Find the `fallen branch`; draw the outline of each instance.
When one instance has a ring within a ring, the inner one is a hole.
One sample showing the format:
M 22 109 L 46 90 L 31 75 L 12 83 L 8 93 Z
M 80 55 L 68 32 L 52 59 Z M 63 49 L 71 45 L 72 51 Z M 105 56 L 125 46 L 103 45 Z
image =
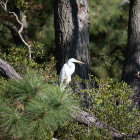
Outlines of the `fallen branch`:
M 121 133 L 117 130 L 111 127 L 106 123 L 102 121 L 99 121 L 98 118 L 94 117 L 96 116 L 91 115 L 87 112 L 84 111 L 80 109 L 78 109 L 78 112 L 74 114 L 74 119 L 79 122 L 82 123 L 83 123 L 89 126 L 94 126 L 98 128 L 102 128 L 107 130 L 111 133 L 114 138 L 115 139 L 119 139 L 123 140 L 121 139 L 136 138 L 140 138 L 140 130 L 138 133 L 130 135 L 127 135 L 123 133 Z
M 113 128 L 107 125 L 109 124 L 106 123 L 98 120 L 95 116 L 91 115 L 88 113 L 80 109 L 78 109 L 78 114 L 77 112 L 74 116 L 76 117 L 74 117 L 76 121 L 83 123 L 89 126 L 96 126 L 98 128 L 103 128 L 110 131 L 108 132 L 112 132 L 111 133 L 114 137 L 121 138 L 125 136 L 125 135 L 121 133 Z
M 16 19 L 16 20 L 21 26 L 19 30 L 18 29 L 18 34 L 23 43 L 28 47 L 29 59 L 31 59 L 31 47 L 24 39 L 21 33 L 22 33 L 23 29 L 24 29 L 24 25 L 19 19 L 16 13 L 14 12 L 8 12 L 7 7 L 8 0 L 5 1 L 7 2 L 2 2 L 4 1 L 0 0 L 0 4 L 3 9 L 6 13 L 13 14 Z
M 102 128 L 107 130 L 111 133 L 115 140 L 116 139 L 138 138 L 140 137 L 140 132 L 139 132 L 136 134 L 130 135 L 126 135 L 111 127 L 106 123 L 102 121 L 100 121 L 94 116 L 89 114 L 89 113 L 82 110 L 78 108 L 77 111 L 78 109 L 78 111 L 74 113 L 74 119 L 79 122 L 85 124 L 89 126 L 94 126 L 98 128 Z M 8 77 L 12 79 L 22 79 L 22 77 L 16 72 L 14 68 L 5 61 L 0 58 L 0 73 L 5 76 L 3 77 Z
M 14 68 L 5 61 L 0 58 L 0 73 L 3 77 L 7 77 L 13 79 L 22 79 L 22 77 L 16 72 Z

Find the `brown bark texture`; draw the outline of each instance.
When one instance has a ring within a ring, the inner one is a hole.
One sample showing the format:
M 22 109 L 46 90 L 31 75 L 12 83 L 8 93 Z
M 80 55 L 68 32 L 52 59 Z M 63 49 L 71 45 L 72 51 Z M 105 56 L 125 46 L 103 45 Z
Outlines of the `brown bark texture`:
M 130 85 L 133 90 L 134 94 L 133 100 L 135 105 L 138 107 L 140 106 L 140 0 L 130 0 L 129 18 L 128 29 L 128 44 L 126 50 L 126 55 L 124 67 L 122 76 L 122 80 L 123 80 Z
M 56 62 L 57 60 L 56 66 L 58 75 L 63 65 L 67 60 L 71 58 L 75 58 L 85 63 L 85 65 L 82 65 L 76 64 L 76 71 L 75 73 L 83 79 L 88 79 L 89 67 L 89 19 L 89 13 L 88 0 L 55 0 L 54 9 L 54 17 L 55 33 L 56 53 Z

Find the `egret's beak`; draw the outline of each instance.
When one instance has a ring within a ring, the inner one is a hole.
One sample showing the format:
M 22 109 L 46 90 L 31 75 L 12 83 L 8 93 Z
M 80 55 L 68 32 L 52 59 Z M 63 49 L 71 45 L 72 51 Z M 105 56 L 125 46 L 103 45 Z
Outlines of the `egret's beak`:
M 76 63 L 85 64 L 82 62 L 77 60 Z

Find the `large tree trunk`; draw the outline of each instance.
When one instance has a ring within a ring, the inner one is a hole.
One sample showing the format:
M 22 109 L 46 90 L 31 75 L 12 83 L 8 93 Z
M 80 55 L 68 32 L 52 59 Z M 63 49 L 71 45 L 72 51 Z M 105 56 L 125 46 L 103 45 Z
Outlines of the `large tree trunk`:
M 54 11 L 54 17 L 55 33 L 56 53 L 56 62 L 57 60 L 56 66 L 58 75 L 60 71 L 63 64 L 70 58 L 75 58 L 84 62 L 86 64 L 84 65 L 76 65 L 76 74 L 80 76 L 83 80 L 88 78 L 89 68 L 89 15 L 88 0 L 55 0 Z
M 135 96 L 134 97 L 134 102 L 137 107 L 140 105 L 140 0 L 130 0 L 129 20 L 128 29 L 128 42 L 125 61 L 123 72 L 122 79 L 129 84 L 132 88 Z

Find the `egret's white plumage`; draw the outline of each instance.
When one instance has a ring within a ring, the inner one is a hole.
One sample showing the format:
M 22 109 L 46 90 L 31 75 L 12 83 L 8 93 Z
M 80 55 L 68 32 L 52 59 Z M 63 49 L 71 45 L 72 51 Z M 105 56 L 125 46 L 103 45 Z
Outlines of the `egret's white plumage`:
M 71 77 L 75 70 L 75 64 L 73 63 L 79 63 L 84 64 L 84 63 L 73 58 L 72 58 L 68 60 L 68 62 L 64 64 L 60 72 L 59 77 L 59 81 L 60 87 L 63 91 L 64 90 L 71 80 Z

